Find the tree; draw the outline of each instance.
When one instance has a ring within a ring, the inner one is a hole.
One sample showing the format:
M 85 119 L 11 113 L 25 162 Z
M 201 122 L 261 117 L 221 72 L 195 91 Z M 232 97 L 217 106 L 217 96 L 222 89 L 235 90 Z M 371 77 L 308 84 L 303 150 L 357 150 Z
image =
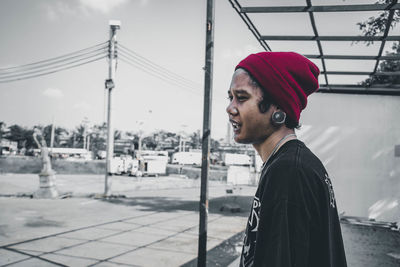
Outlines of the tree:
M 3 121 L 0 121 L 0 140 L 2 139 L 4 134 L 5 134 L 5 130 L 4 132 L 6 125 Z
M 358 23 L 359 28 L 365 36 L 375 36 L 381 34 L 385 32 L 389 17 L 389 11 L 384 11 L 377 17 L 369 17 L 366 21 Z M 371 76 L 361 83 L 365 86 L 370 86 L 376 84 L 387 86 L 386 85 L 400 84 L 400 76 Z M 380 72 L 387 72 L 400 71 L 400 60 L 381 60 L 377 70 Z M 392 52 L 388 52 L 387 55 L 400 55 L 400 42 L 395 42 L 392 46 Z M 392 29 L 400 20 L 400 11 L 395 9 L 392 22 L 390 26 Z M 387 4 L 394 3 L 394 0 L 379 0 L 376 4 Z M 366 41 L 367 46 L 373 43 L 373 41 Z
M 55 127 L 54 130 L 54 140 L 53 147 L 61 147 L 63 143 L 65 136 L 69 135 L 68 130 L 60 127 Z M 51 142 L 51 138 L 52 124 L 50 124 L 42 128 L 43 135 L 45 139 L 47 145 L 50 147 Z
M 21 126 L 15 124 L 8 127 L 8 130 L 5 134 L 3 131 L 3 137 L 11 141 L 14 141 L 18 143 L 18 149 L 24 148 L 26 149 L 37 148 L 37 146 L 33 139 L 33 129 L 27 129 Z
M 106 144 L 107 128 L 106 123 L 104 123 L 100 125 L 94 125 L 92 129 L 92 131 L 90 135 L 90 145 L 89 149 L 95 153 L 96 155 L 98 151 L 106 150 Z
M 199 131 L 195 132 L 194 132 L 189 136 L 190 140 L 190 144 L 192 148 L 196 149 L 200 149 L 201 146 L 200 133 Z

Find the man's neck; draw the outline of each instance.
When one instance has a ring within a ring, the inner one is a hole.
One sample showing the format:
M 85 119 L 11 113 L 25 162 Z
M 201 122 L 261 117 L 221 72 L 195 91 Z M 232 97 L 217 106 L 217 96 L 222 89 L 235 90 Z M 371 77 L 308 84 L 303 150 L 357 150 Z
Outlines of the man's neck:
M 253 146 L 261 157 L 263 162 L 264 162 L 270 157 L 273 152 L 274 149 L 279 142 L 281 140 L 288 135 L 293 134 L 295 133 L 293 129 L 289 129 L 285 127 L 281 127 L 280 129 L 274 132 L 266 139 L 261 143 L 255 144 L 253 144 Z M 290 140 L 296 139 L 296 136 L 291 136 L 287 138 L 277 147 L 276 151 L 278 151 L 281 146 L 285 143 Z

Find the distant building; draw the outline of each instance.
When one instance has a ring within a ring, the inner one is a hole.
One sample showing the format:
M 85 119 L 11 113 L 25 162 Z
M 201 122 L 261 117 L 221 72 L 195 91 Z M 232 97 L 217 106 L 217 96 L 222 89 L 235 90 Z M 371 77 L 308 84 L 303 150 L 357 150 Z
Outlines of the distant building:
M 12 141 L 5 139 L 1 139 L 0 142 L 0 155 L 5 155 L 16 154 L 18 150 L 18 142 Z

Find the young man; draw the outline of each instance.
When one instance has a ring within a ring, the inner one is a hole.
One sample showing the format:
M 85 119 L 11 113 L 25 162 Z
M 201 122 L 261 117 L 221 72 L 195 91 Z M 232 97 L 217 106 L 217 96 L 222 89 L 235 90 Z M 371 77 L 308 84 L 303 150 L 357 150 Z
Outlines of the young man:
M 252 144 L 264 162 L 258 188 L 254 198 L 247 226 L 240 266 L 296 267 L 337 267 L 347 266 L 334 193 L 330 179 L 320 160 L 300 141 L 296 139 L 294 128 L 298 127 L 300 112 L 306 107 L 308 95 L 317 90 L 319 70 L 317 66 L 301 55 L 290 52 L 263 52 L 250 55 L 239 63 L 236 67 L 228 93 L 230 101 L 227 112 L 234 131 L 234 140 L 239 143 Z

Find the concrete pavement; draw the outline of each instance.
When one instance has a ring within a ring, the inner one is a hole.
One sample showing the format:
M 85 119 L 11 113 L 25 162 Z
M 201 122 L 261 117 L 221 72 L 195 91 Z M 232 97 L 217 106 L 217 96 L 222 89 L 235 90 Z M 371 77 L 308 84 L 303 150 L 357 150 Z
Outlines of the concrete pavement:
M 97 198 L 104 191 L 104 177 L 100 175 L 57 175 L 59 192 L 72 192 L 72 197 L 50 200 L 29 198 L 39 186 L 39 177 L 33 174 L 0 174 L 0 266 L 185 266 L 196 266 L 197 253 L 199 181 L 176 176 L 153 178 L 137 178 L 121 176 L 113 176 L 113 193 L 119 197 L 107 199 Z M 237 266 L 245 226 L 252 197 L 256 188 L 248 186 L 234 187 L 215 181 L 209 181 L 209 202 L 207 266 Z M 352 267 L 389 267 L 400 266 L 400 232 L 380 227 L 341 223 L 348 265 Z M 221 212 L 220 208 L 227 203 L 241 207 L 241 213 Z M 227 194 L 226 189 L 233 189 L 233 194 Z
M 57 175 L 57 183 L 60 193 L 71 192 L 73 197 L 62 199 L 31 199 L 30 196 L 39 186 L 37 175 L 6 175 L 0 175 L 0 260 L 0 266 L 178 266 L 183 265 L 188 266 L 195 261 L 197 254 L 199 181 L 181 177 L 137 178 L 121 176 L 113 176 L 113 192 L 118 198 L 105 199 L 96 197 L 104 191 L 104 177 L 100 175 Z M 238 256 L 241 238 L 236 237 L 234 245 L 227 242 L 244 230 L 252 194 L 254 194 L 255 187 L 236 187 L 233 194 L 227 194 L 226 189 L 232 187 L 219 182 L 210 182 L 210 212 L 208 220 L 208 240 L 207 247 L 209 251 L 221 247 L 224 242 L 230 246 L 224 260 L 209 256 L 209 266 L 226 266 Z M 246 206 L 246 210 L 238 214 L 218 211 L 224 203 Z

